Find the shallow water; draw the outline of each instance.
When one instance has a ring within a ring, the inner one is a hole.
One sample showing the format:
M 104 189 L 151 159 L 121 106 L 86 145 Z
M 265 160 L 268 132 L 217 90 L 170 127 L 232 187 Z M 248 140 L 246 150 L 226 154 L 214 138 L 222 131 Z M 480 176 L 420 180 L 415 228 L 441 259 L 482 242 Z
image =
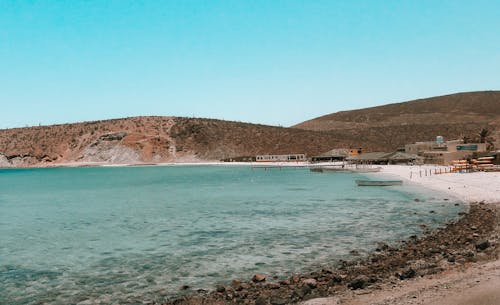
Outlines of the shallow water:
M 392 187 L 357 187 L 353 181 L 361 175 L 340 173 L 334 174 L 316 174 L 304 169 L 253 169 L 249 167 L 175 166 L 164 167 L 76 168 L 0 170 L 0 304 L 15 304 L 136 303 L 146 299 L 161 300 L 164 296 L 178 293 L 181 285 L 190 285 L 193 289 L 209 288 L 237 277 L 247 279 L 257 272 L 280 276 L 333 264 L 339 260 L 349 258 L 349 251 L 355 249 L 362 253 L 373 250 L 378 241 L 394 242 L 420 232 L 419 224 L 437 226 L 457 217 L 457 213 L 465 209 L 464 205 L 455 206 L 453 200 L 443 201 L 442 195 L 408 186 Z

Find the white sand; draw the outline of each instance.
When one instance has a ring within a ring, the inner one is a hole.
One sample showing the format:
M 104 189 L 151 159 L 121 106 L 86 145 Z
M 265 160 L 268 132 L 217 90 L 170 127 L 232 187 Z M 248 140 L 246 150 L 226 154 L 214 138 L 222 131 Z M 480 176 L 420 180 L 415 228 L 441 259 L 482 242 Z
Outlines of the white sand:
M 433 166 L 413 166 L 389 165 L 387 166 L 382 166 L 382 173 L 396 176 L 404 180 L 405 183 L 414 183 L 430 189 L 444 192 L 467 202 L 478 202 L 482 201 L 492 203 L 500 203 L 500 172 L 486 172 L 434 174 L 435 170 L 444 172 L 445 167 Z
M 395 305 L 410 304 L 433 305 L 495 305 L 500 304 L 500 259 L 485 264 L 477 263 L 469 265 L 463 270 L 450 270 L 434 276 L 417 278 L 394 285 L 388 284 L 379 289 L 362 291 L 349 291 L 345 294 L 340 296 L 311 300 L 302 304 L 307 305 L 359 305 L 363 304 L 380 305 Z M 409 166 L 389 165 L 382 167 L 381 174 L 369 174 L 373 175 L 388 175 L 402 179 L 407 183 L 414 183 L 430 189 L 441 191 L 467 202 L 479 202 L 500 203 L 500 172 L 454 173 L 434 174 L 435 170 L 444 172 L 445 167 L 433 166 Z

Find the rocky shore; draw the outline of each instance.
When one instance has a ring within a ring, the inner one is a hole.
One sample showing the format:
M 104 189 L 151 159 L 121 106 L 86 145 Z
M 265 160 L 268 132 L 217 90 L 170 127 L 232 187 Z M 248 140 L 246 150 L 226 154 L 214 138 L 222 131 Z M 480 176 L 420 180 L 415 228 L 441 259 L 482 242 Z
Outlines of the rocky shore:
M 336 268 L 319 270 L 306 274 L 294 275 L 282 280 L 270 278 L 263 274 L 257 274 L 247 281 L 234 279 L 230 285 L 217 287 L 212 291 L 200 290 L 156 304 L 168 305 L 223 304 L 248 304 L 265 305 L 294 304 L 316 298 L 340 295 L 350 291 L 361 291 L 367 289 L 375 289 L 379 286 L 389 284 L 396 285 L 409 279 L 441 273 L 444 271 L 464 267 L 471 263 L 498 259 L 500 235 L 499 225 L 500 216 L 498 204 L 472 203 L 468 212 L 462 214 L 459 219 L 433 231 L 426 230 L 422 237 L 411 236 L 397 247 L 382 244 L 367 258 L 343 262 Z M 188 286 L 180 289 L 189 290 Z

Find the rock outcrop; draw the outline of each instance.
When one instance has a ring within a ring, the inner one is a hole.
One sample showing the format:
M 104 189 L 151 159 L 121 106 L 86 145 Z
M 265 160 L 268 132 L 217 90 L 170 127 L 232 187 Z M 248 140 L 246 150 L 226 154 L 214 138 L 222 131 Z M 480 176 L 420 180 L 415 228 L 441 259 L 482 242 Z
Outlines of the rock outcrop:
M 0 153 L 0 168 L 5 168 L 12 167 L 12 164 L 7 158 L 4 154 Z

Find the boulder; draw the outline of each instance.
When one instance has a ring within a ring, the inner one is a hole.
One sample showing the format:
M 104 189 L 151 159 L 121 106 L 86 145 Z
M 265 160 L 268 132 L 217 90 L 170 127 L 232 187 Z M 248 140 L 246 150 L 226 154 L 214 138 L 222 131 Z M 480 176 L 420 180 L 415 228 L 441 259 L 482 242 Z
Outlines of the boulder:
M 308 286 L 313 289 L 317 287 L 317 281 L 314 279 L 306 279 L 302 281 L 303 283 L 304 284 Z
M 12 165 L 8 158 L 2 153 L 0 153 L 0 168 L 5 167 L 11 167 Z
M 361 275 L 357 277 L 348 284 L 348 287 L 354 290 L 358 289 L 362 289 L 366 288 L 369 284 L 369 279 L 368 277 L 364 275 Z
M 238 279 L 233 279 L 231 286 L 237 291 L 241 291 L 243 289 L 241 281 Z
M 106 134 L 101 136 L 100 139 L 104 141 L 116 141 L 121 140 L 128 135 L 127 134 L 126 132 L 116 132 L 118 133 L 114 133 Z
M 476 243 L 475 247 L 478 251 L 482 251 L 490 247 L 491 245 L 489 241 L 490 240 L 483 240 L 481 241 L 477 243 Z
M 405 270 L 399 276 L 401 280 L 412 278 L 416 276 L 416 272 L 413 268 L 409 268 Z
M 255 274 L 252 278 L 252 281 L 256 283 L 260 282 L 264 282 L 266 279 L 266 275 L 258 273 L 259 274 Z

